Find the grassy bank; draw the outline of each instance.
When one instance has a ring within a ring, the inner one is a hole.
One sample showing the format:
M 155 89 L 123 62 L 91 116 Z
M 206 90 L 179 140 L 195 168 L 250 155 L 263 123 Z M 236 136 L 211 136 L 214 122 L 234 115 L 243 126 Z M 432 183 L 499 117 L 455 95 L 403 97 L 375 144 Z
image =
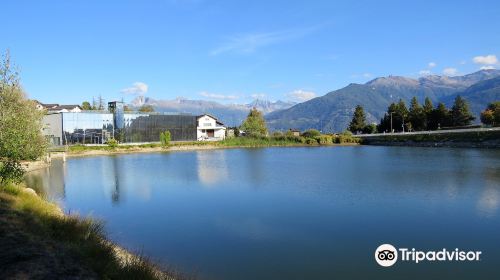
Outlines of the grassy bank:
M 441 133 L 419 134 L 408 134 L 392 135 L 368 137 L 363 138 L 363 144 L 376 145 L 392 145 L 439 146 L 473 147 L 485 147 L 500 148 L 500 131 L 496 130 L 490 131 L 467 132 L 459 133 Z
M 96 146 L 72 145 L 66 148 L 57 149 L 52 151 L 66 151 L 70 154 L 81 154 L 86 152 L 119 153 L 142 151 L 182 150 L 193 149 L 235 147 L 260 147 L 283 146 L 320 146 L 337 145 L 356 144 L 360 143 L 360 139 L 348 134 L 341 134 L 337 135 L 321 135 L 313 137 L 277 135 L 266 137 L 240 137 L 230 138 L 220 141 L 194 141 L 172 142 L 167 146 L 163 146 L 159 143 L 155 143 L 135 145 L 120 145 L 116 146 L 104 145 Z
M 137 279 L 183 279 L 179 275 L 171 271 L 167 272 L 160 270 L 145 257 L 133 255 L 119 248 L 106 239 L 102 223 L 89 218 L 83 218 L 73 215 L 64 215 L 57 206 L 30 192 L 21 186 L 7 185 L 0 188 L 0 279 Z

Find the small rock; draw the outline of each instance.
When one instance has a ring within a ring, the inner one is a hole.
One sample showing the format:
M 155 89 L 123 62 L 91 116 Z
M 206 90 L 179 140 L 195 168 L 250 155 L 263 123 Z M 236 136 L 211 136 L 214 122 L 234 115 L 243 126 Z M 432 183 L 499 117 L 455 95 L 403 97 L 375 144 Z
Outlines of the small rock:
M 23 188 L 23 190 L 22 188 L 23 192 L 33 195 L 37 196 L 35 195 L 37 195 L 36 191 L 31 188 Z

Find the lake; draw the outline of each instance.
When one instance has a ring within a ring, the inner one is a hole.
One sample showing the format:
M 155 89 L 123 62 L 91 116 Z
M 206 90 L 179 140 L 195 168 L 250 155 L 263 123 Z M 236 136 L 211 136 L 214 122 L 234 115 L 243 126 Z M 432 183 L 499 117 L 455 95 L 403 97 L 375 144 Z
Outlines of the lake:
M 30 173 L 26 179 L 28 184 L 61 205 L 66 212 L 104 219 L 109 237 L 126 248 L 142 252 L 159 261 L 197 275 L 199 279 L 404 279 L 435 278 L 472 279 L 480 276 L 499 279 L 500 249 L 500 150 L 396 147 L 355 146 L 351 147 L 311 147 L 235 149 L 71 158 L 65 162 L 53 161 L 52 167 Z M 378 265 L 374 257 L 375 249 L 385 242 L 395 246 L 423 250 L 460 249 L 482 251 L 481 262 L 455 262 L 423 263 L 399 262 L 387 268 Z

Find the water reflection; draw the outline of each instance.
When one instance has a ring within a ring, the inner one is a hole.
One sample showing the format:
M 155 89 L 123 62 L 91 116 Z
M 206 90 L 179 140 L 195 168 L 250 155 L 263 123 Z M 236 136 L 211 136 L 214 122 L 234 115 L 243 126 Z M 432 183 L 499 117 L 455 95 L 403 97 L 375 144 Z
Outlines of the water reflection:
M 200 151 L 196 152 L 197 172 L 199 180 L 204 186 L 209 187 L 215 187 L 217 183 L 220 183 L 228 178 L 228 174 L 227 165 L 225 157 L 226 153 L 222 150 L 216 150 L 212 151 Z
M 496 247 L 500 230 L 500 151 L 387 147 L 344 147 L 340 148 L 290 148 L 244 149 L 128 155 L 70 159 L 65 163 L 54 161 L 51 167 L 29 175 L 26 179 L 29 185 L 45 190 L 53 198 L 60 198 L 66 208 L 105 219 L 108 230 L 113 240 L 130 248 L 139 248 L 151 256 L 188 270 L 196 267 L 204 279 L 386 279 L 373 263 L 372 251 L 382 240 L 408 246 L 453 246 L 488 249 L 488 259 L 477 266 L 478 270 L 500 262 L 500 248 Z M 475 278 L 464 265 L 460 274 L 446 274 L 434 266 L 421 271 L 433 271 L 434 278 Z M 428 276 L 401 266 L 392 271 L 396 279 L 412 273 L 421 278 Z
M 67 171 L 66 166 L 64 162 L 60 160 L 54 160 L 49 168 L 48 167 L 30 172 L 26 174 L 25 179 L 26 185 L 34 189 L 37 193 L 47 197 L 54 200 L 62 200 L 66 197 L 65 188 L 65 180 Z

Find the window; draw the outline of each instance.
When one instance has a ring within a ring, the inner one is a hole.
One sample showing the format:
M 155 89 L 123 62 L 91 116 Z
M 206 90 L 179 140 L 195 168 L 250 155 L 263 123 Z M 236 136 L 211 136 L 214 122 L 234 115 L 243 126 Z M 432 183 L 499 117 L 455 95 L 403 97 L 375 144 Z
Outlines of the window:
M 204 126 L 206 126 L 210 127 L 211 125 L 211 123 L 204 123 Z

